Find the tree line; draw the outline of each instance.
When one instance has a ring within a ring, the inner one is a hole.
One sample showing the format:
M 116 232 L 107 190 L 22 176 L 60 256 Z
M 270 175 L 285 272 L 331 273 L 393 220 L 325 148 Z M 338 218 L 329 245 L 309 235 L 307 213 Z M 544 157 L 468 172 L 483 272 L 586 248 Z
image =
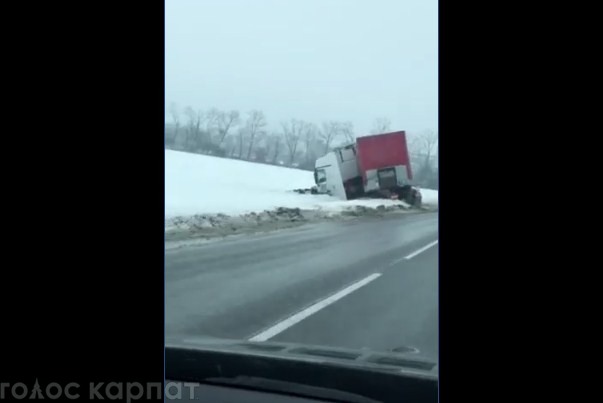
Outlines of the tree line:
M 214 108 L 203 110 L 188 107 L 181 109 L 173 103 L 168 110 L 169 118 L 165 128 L 165 145 L 167 149 L 238 159 L 310 170 L 314 169 L 315 160 L 337 146 L 354 142 L 356 137 L 352 123 L 348 121 L 324 121 L 320 125 L 302 120 L 294 119 L 280 122 L 279 129 L 269 131 L 266 117 L 261 110 L 252 110 L 244 114 L 236 110 L 221 110 Z M 416 183 L 426 187 L 437 188 L 437 166 L 434 162 L 433 157 L 437 148 L 437 135 L 432 130 L 416 135 L 409 134 L 409 146 L 413 159 L 413 167 Z M 378 118 L 373 121 L 372 133 L 388 132 L 392 127 L 389 118 Z

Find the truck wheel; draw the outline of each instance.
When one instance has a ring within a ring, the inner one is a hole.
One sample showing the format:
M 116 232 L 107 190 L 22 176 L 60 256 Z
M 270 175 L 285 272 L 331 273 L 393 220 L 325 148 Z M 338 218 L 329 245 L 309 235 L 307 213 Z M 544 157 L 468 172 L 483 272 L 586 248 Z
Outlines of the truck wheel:
M 406 185 L 399 188 L 398 193 L 400 196 L 400 200 L 403 200 L 410 203 L 411 197 L 412 197 L 411 190 L 410 186 Z
M 412 195 L 412 206 L 418 208 L 422 207 L 421 206 L 421 198 L 418 194 L 416 190 L 413 190 Z

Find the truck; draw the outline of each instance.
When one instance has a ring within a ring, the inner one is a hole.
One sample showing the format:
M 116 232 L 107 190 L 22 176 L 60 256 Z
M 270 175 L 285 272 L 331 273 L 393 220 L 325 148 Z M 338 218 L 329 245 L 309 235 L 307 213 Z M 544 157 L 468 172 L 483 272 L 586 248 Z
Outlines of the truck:
M 413 177 L 408 150 L 405 131 L 392 132 L 359 137 L 353 143 L 338 147 L 316 160 L 315 165 L 314 177 L 317 193 L 329 194 L 344 200 L 348 200 L 363 197 L 383 197 L 403 200 L 414 206 L 420 205 L 421 201 L 420 190 L 411 185 Z

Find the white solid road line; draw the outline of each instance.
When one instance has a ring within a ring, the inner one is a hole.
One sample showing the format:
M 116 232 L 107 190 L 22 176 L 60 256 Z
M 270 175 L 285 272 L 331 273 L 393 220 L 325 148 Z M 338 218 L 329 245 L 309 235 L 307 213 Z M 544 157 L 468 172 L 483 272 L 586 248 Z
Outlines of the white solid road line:
M 367 277 L 324 299 L 297 313 L 282 321 L 262 332 L 250 338 L 249 341 L 265 341 L 277 335 L 292 326 L 306 318 L 340 299 L 381 276 L 381 273 L 373 273 Z
M 438 243 L 438 240 L 435 240 L 427 245 L 413 252 L 405 257 L 403 258 L 406 260 L 408 260 L 423 252 L 428 249 L 432 247 Z

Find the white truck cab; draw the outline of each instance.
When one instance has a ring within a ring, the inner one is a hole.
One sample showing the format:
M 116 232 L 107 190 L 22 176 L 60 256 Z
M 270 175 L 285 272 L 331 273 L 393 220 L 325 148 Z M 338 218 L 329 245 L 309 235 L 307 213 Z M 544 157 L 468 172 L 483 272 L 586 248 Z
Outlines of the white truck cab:
M 315 165 L 315 170 L 314 175 L 318 193 L 329 194 L 342 199 L 347 200 L 352 192 L 354 192 L 354 186 L 362 185 L 360 173 L 356 156 L 357 154 L 356 143 L 336 148 L 324 156 L 317 159 Z

